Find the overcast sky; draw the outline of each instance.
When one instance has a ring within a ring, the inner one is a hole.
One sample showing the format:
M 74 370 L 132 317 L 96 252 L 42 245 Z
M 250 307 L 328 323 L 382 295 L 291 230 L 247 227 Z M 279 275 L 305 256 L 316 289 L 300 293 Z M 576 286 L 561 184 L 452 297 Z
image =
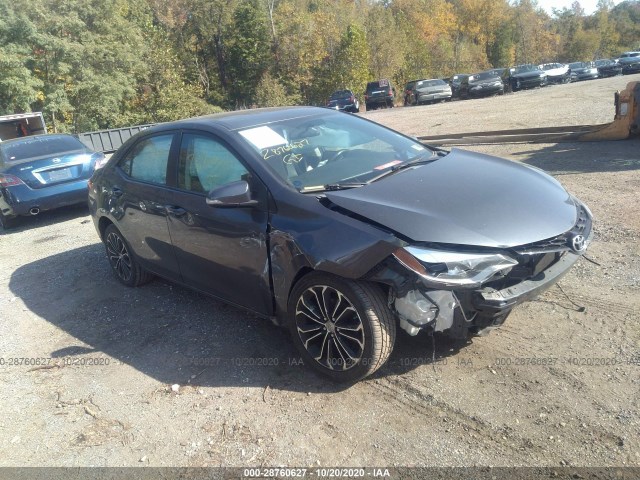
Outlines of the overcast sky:
M 559 10 L 563 8 L 570 8 L 574 0 L 538 0 L 537 4 L 550 14 L 552 14 L 552 8 L 555 8 Z M 597 7 L 597 0 L 578 0 L 587 15 L 591 14 L 595 12 Z M 623 0 L 613 0 L 615 6 Z

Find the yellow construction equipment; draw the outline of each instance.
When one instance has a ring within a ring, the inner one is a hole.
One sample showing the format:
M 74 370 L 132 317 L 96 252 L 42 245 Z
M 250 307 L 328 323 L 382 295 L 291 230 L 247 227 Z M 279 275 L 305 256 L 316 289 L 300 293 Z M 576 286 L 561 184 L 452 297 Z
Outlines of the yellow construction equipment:
M 444 135 L 424 136 L 417 137 L 421 142 L 432 145 L 461 145 L 522 142 L 527 143 L 544 143 L 623 140 L 631 137 L 640 135 L 640 82 L 635 81 L 628 83 L 623 91 L 615 93 L 615 116 L 613 121 L 607 124 L 552 127 L 476 132 Z

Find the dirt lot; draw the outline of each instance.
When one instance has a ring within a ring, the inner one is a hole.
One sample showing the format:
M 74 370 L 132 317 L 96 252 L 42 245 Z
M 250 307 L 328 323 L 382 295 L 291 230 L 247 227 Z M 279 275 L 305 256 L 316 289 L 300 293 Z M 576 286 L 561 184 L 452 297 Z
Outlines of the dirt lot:
M 389 363 L 372 378 L 346 389 L 329 383 L 302 366 L 285 332 L 264 321 L 190 291 L 159 280 L 138 289 L 126 289 L 113 278 L 86 209 L 70 208 L 24 220 L 16 230 L 0 235 L 0 466 L 167 466 L 317 466 L 452 466 L 457 465 L 528 466 L 640 466 L 640 201 L 640 140 L 614 143 L 482 145 L 472 148 L 546 169 L 589 205 L 595 216 L 596 237 L 587 255 L 561 282 L 536 301 L 517 308 L 503 328 L 463 344 L 436 337 L 434 350 L 429 337 L 401 335 Z M 414 135 L 505 128 L 605 123 L 613 117 L 613 93 L 638 75 L 551 87 L 486 99 L 372 112 L 364 116 Z

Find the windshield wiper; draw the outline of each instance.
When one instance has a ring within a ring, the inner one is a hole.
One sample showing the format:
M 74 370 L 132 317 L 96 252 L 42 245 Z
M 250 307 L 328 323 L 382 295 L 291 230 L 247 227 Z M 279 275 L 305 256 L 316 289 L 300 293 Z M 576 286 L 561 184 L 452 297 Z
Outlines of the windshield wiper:
M 335 183 L 316 186 L 311 186 L 303 187 L 298 190 L 302 193 L 314 192 L 329 191 L 334 191 L 360 187 L 365 185 L 369 182 L 352 182 L 350 183 Z
M 399 171 L 419 165 L 430 163 L 442 158 L 442 155 L 438 154 L 438 152 L 433 152 L 428 156 L 424 155 L 420 155 L 409 160 L 404 163 L 393 166 L 391 169 L 371 179 L 366 183 L 372 183 L 390 175 L 397 173 Z
M 441 149 L 435 149 L 428 156 L 425 154 L 419 155 L 409 160 L 404 163 L 393 166 L 391 169 L 365 182 L 350 182 L 336 183 L 314 186 L 308 186 L 300 188 L 299 192 L 304 193 L 342 190 L 360 187 L 374 182 L 399 171 L 419 165 L 430 163 L 439 159 L 449 153 L 448 151 Z

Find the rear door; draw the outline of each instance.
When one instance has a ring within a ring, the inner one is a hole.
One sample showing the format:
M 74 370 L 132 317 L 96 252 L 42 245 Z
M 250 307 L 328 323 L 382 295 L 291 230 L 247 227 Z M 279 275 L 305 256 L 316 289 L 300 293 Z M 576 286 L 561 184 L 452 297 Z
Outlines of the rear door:
M 269 280 L 269 269 L 266 237 L 268 221 L 267 190 L 249 170 L 240 157 L 226 142 L 212 134 L 186 130 L 182 136 L 177 165 L 177 188 L 171 196 L 171 203 L 167 207 L 170 232 L 184 282 L 197 289 L 238 305 L 265 314 L 272 314 L 272 307 Z M 258 206 L 242 208 L 219 208 L 206 205 L 206 194 L 212 190 L 229 183 L 243 179 L 248 180 L 252 188 L 252 196 L 260 201 Z
M 169 232 L 166 206 L 172 203 L 173 191 L 168 185 L 168 171 L 169 159 L 177 149 L 179 137 L 178 132 L 164 132 L 143 137 L 132 146 L 119 162 L 113 173 L 105 179 L 104 192 L 106 196 L 104 204 L 116 221 L 116 225 L 129 243 L 142 265 L 153 272 L 165 277 L 181 281 L 180 272 Z

